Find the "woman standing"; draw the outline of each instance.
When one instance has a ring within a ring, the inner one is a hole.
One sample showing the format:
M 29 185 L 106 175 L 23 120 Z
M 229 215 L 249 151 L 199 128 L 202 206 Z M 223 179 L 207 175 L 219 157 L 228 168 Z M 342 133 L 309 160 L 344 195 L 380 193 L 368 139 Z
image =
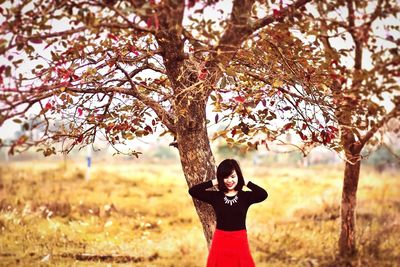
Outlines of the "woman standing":
M 256 203 L 264 201 L 269 194 L 264 189 L 249 181 L 244 180 L 240 167 L 237 161 L 233 159 L 226 159 L 220 163 L 217 169 L 217 179 L 210 180 L 196 185 L 189 189 L 189 194 L 193 197 L 209 204 L 213 206 L 216 216 L 217 223 L 207 261 L 207 267 L 224 267 L 228 266 L 241 267 L 254 267 L 255 263 L 251 255 L 250 248 L 248 242 L 246 224 L 245 225 L 247 211 L 250 205 Z M 206 189 L 216 185 L 218 186 L 219 191 L 206 191 Z M 246 186 L 253 191 L 242 191 L 243 186 Z

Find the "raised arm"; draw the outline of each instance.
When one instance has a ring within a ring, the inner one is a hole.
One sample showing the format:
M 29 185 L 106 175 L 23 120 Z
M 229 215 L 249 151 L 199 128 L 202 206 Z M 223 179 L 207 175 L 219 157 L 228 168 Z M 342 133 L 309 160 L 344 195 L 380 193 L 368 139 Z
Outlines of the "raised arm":
M 250 190 L 251 188 L 251 192 L 249 192 L 250 198 L 249 196 L 249 200 L 250 204 L 261 202 L 265 200 L 268 196 L 268 194 L 266 190 L 250 181 L 248 181 L 246 185 Z
M 212 179 L 214 180 L 209 180 L 205 182 L 200 183 L 191 187 L 188 191 L 188 192 L 192 197 L 210 204 L 212 203 L 215 197 L 215 191 L 206 191 L 207 188 L 210 188 L 217 184 L 216 179 Z

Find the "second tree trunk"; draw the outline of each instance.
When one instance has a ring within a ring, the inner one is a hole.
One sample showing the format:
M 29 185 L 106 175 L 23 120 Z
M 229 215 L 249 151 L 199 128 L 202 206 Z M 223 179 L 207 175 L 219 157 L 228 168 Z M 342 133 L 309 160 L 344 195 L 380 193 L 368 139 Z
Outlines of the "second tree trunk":
M 360 171 L 360 167 L 361 163 L 359 159 L 359 155 L 353 155 L 346 158 L 351 162 L 346 162 L 345 167 L 344 176 L 341 205 L 341 228 L 339 242 L 339 254 L 342 256 L 354 256 L 356 253 L 356 215 L 355 213 L 357 201 L 357 190 L 359 178 Z

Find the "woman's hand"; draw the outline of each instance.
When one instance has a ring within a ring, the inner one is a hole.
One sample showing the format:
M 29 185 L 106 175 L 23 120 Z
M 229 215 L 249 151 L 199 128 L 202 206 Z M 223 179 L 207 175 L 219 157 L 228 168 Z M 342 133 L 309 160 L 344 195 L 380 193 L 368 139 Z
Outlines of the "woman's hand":
M 218 185 L 218 180 L 216 179 L 212 179 L 212 182 L 213 186 Z

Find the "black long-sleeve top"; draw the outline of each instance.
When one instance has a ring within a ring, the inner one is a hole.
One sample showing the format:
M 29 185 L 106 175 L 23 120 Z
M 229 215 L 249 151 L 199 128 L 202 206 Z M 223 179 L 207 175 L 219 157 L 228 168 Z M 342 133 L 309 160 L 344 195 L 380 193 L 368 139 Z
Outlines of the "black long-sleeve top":
M 206 191 L 207 188 L 213 187 L 212 180 L 210 180 L 205 182 L 195 185 L 188 190 L 189 194 L 193 197 L 209 204 L 213 206 L 216 216 L 217 223 L 216 228 L 221 230 L 232 231 L 246 229 L 246 217 L 248 208 L 252 204 L 264 201 L 268 196 L 267 191 L 250 181 L 248 182 L 247 187 L 253 191 L 238 191 L 236 203 L 228 200 L 235 200 L 235 196 L 226 196 L 222 191 Z

